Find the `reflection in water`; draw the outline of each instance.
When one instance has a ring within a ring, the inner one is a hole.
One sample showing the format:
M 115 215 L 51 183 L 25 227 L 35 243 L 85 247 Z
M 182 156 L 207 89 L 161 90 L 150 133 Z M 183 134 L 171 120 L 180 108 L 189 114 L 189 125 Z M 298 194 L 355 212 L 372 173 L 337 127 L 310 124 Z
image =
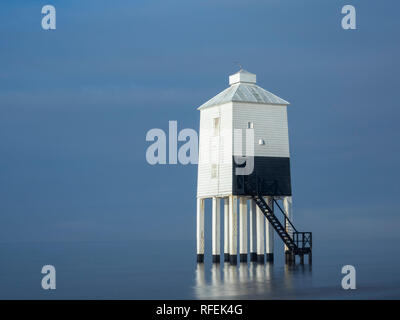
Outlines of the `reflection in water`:
M 197 299 L 203 299 L 244 298 L 278 298 L 283 291 L 286 293 L 295 289 L 293 281 L 303 277 L 304 282 L 311 278 L 311 267 L 302 265 L 278 267 L 272 264 L 246 263 L 242 263 L 238 266 L 234 266 L 229 264 L 213 264 L 210 271 L 203 263 L 197 264 L 194 293 Z

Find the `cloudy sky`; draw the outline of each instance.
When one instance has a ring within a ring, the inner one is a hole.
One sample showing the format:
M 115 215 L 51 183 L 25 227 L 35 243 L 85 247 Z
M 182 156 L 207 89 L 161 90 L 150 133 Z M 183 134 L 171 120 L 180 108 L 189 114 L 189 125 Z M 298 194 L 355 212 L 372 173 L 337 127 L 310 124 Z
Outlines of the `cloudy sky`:
M 331 239 L 337 237 L 391 239 L 398 237 L 399 217 L 399 117 L 398 98 L 400 83 L 399 2 L 394 0 L 376 1 L 299 1 L 211 0 L 207 1 L 159 0 L 116 1 L 92 0 L 50 1 L 57 9 L 57 30 L 45 31 L 41 28 L 41 8 L 49 1 L 2 1 L 0 13 L 0 242 L 132 240 L 137 239 L 172 239 L 195 240 L 195 219 L 196 165 L 150 166 L 145 159 L 147 131 L 153 128 L 168 129 L 168 120 L 177 120 L 179 129 L 192 128 L 198 130 L 199 118 L 198 106 L 228 86 L 228 76 L 238 70 L 236 60 L 257 76 L 259 85 L 289 101 L 289 124 L 295 221 L 300 229 L 312 230 L 316 237 Z M 341 7 L 352 3 L 357 11 L 357 30 L 341 29 Z

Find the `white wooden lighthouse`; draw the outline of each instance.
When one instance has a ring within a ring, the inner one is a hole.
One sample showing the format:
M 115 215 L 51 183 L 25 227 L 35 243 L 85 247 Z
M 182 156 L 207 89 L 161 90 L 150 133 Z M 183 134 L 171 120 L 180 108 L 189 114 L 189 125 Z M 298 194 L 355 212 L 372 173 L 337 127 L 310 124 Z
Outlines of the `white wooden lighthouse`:
M 256 85 L 256 75 L 242 69 L 229 77 L 229 87 L 199 107 L 200 113 L 200 128 L 197 196 L 197 262 L 204 262 L 204 237 L 205 199 L 212 199 L 212 252 L 213 262 L 219 262 L 221 253 L 221 201 L 223 201 L 223 246 L 224 260 L 236 265 L 238 253 L 242 262 L 246 262 L 249 254 L 251 261 L 265 262 L 265 253 L 268 262 L 274 260 L 274 228 L 285 244 L 286 253 L 300 254 L 292 243 L 294 235 L 292 226 L 291 197 L 290 158 L 288 132 L 287 110 L 288 102 Z M 274 203 L 278 204 L 277 200 L 283 202 L 284 221 L 280 225 L 273 213 Z

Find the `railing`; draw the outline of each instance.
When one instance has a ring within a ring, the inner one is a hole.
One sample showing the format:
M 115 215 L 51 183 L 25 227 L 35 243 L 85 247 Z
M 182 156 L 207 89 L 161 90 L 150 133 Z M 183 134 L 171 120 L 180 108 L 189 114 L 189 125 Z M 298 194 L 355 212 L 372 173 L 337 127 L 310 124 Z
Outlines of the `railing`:
M 285 212 L 280 206 L 278 202 L 274 198 L 274 202 L 284 216 L 285 227 L 287 231 L 292 238 L 298 249 L 311 249 L 312 247 L 312 233 L 310 232 L 300 232 L 295 228 L 293 224 L 287 216 Z
M 312 233 L 310 232 L 297 232 L 297 231 L 293 233 L 293 239 L 296 245 L 299 249 L 311 249 L 312 247 Z
M 298 231 L 297 230 L 284 211 L 280 206 L 276 199 L 273 199 L 275 204 L 276 204 L 279 209 L 283 215 L 284 217 L 284 224 L 285 228 L 289 231 L 292 231 L 289 233 L 293 233 Z

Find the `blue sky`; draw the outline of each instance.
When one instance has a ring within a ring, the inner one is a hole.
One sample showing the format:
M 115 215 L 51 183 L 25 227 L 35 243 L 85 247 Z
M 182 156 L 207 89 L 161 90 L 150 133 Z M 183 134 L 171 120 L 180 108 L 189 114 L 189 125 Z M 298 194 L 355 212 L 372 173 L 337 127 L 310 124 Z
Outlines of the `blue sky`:
M 289 123 L 295 219 L 299 228 L 314 231 L 318 237 L 335 238 L 339 234 L 345 238 L 373 236 L 380 239 L 394 239 L 400 225 L 398 197 L 399 128 L 398 89 L 400 85 L 399 1 L 252 1 L 74 1 L 2 1 L 0 13 L 0 242 L 132 240 L 137 239 L 181 239 L 194 241 L 195 219 L 196 165 L 152 166 L 145 161 L 146 132 L 153 128 L 168 129 L 168 120 L 177 120 L 179 128 L 198 128 L 199 114 L 195 108 L 228 86 L 228 75 L 238 70 L 234 62 L 238 61 L 248 70 L 257 74 L 259 85 L 289 101 Z M 57 28 L 54 32 L 41 30 L 41 7 L 49 2 L 57 8 Z M 341 25 L 341 7 L 346 4 L 353 4 L 357 11 L 357 30 L 342 30 Z

